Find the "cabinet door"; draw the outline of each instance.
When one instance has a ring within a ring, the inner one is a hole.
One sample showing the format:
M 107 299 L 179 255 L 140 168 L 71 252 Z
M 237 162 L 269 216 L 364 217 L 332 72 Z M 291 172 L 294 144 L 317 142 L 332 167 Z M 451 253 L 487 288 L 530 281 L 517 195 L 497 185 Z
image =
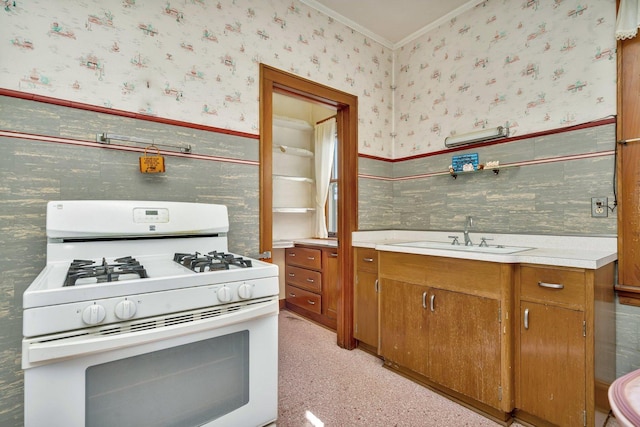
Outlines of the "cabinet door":
M 412 370 L 423 375 L 427 375 L 428 359 L 427 309 L 426 302 L 428 287 L 390 279 L 381 279 L 379 296 L 380 300 L 380 353 L 387 361 Z
M 323 249 L 322 253 L 323 261 L 322 275 L 323 279 L 322 295 L 323 305 L 323 314 L 329 318 L 335 320 L 337 319 L 337 314 L 338 300 L 340 295 L 338 263 L 338 253 L 337 249 Z
M 354 287 L 354 337 L 360 341 L 377 348 L 378 346 L 378 311 L 377 274 L 364 271 L 357 271 Z
M 429 376 L 431 380 L 472 398 L 497 408 L 501 399 L 500 383 L 501 373 L 501 337 L 499 317 L 500 304 L 498 300 L 431 288 L 428 299 L 429 313 Z
M 524 301 L 520 302 L 519 355 L 516 368 L 516 408 L 545 420 L 555 425 L 572 426 L 583 425 L 586 398 L 585 393 L 585 361 L 584 312 Z

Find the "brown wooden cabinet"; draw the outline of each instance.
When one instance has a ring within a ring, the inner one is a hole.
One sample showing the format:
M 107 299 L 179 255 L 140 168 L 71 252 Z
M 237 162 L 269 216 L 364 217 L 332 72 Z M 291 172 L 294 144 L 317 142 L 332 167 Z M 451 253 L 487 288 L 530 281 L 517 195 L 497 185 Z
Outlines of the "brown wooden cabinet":
M 512 361 L 511 320 L 513 267 L 496 263 L 388 252 L 379 252 L 380 300 L 380 353 L 388 367 L 472 405 L 501 421 L 508 420 L 513 407 L 512 384 Z
M 519 314 L 516 327 L 515 403 L 517 417 L 532 424 L 551 423 L 555 425 L 580 426 L 595 426 L 595 408 L 599 407 L 604 413 L 609 410 L 606 395 L 608 386 L 615 378 L 615 318 L 613 304 L 613 263 L 596 271 L 582 269 L 527 265 L 520 266 L 516 282 L 516 295 Z
M 323 303 L 323 314 L 333 322 L 336 322 L 337 318 L 337 314 L 340 292 L 339 272 L 338 251 L 336 248 L 322 248 L 322 264 L 323 286 L 322 297 Z
M 617 91 L 618 95 L 617 141 L 635 140 L 624 144 L 618 144 L 617 161 L 617 169 L 618 247 L 618 259 L 619 267 L 617 288 L 620 303 L 640 306 L 640 245 L 638 245 L 638 236 L 640 232 L 640 193 L 639 189 L 640 185 L 640 143 L 637 139 L 640 135 L 640 99 L 637 95 L 640 91 L 640 37 L 619 41 L 617 50 L 618 64 L 618 78 Z
M 428 288 L 422 284 L 415 284 L 386 278 L 382 278 L 380 284 L 380 342 L 379 353 L 384 359 L 386 365 L 398 370 L 407 369 L 419 375 L 428 376 L 428 324 L 427 320 L 428 312 L 425 302 L 427 297 Z
M 379 352 L 387 367 L 463 402 L 502 422 L 507 422 L 513 416 L 533 425 L 595 426 L 595 411 L 608 412 L 607 389 L 616 376 L 614 280 L 614 263 L 593 269 L 524 264 L 517 265 L 381 251 L 378 255 Z M 358 250 L 356 260 L 362 256 Z
M 431 380 L 461 394 L 498 409 L 502 398 L 501 383 L 501 335 L 500 300 L 432 288 L 428 293 L 429 317 L 429 366 L 428 375 Z
M 360 344 L 373 352 L 377 352 L 378 346 L 378 255 L 376 250 L 371 248 L 354 248 L 355 269 L 354 292 L 354 337 L 359 340 Z
M 338 253 L 336 248 L 297 245 L 285 250 L 285 291 L 286 295 L 285 304 L 288 309 L 335 330 L 337 322 L 337 310 L 339 295 L 338 264 Z

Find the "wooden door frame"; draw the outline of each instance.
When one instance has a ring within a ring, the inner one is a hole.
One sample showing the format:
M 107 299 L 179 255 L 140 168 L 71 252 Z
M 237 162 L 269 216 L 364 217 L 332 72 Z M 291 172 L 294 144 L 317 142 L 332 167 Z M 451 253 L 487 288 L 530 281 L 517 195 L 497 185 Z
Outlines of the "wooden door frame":
M 260 64 L 260 252 L 273 251 L 272 244 L 272 193 L 273 101 L 273 91 L 334 107 L 338 110 L 336 115 L 339 141 L 338 168 L 338 254 L 339 265 L 338 274 L 339 295 L 337 313 L 337 344 L 342 348 L 353 349 L 356 343 L 353 334 L 353 286 L 354 268 L 352 244 L 352 232 L 357 230 L 358 204 L 358 140 L 357 135 L 358 97 L 280 70 L 264 64 Z

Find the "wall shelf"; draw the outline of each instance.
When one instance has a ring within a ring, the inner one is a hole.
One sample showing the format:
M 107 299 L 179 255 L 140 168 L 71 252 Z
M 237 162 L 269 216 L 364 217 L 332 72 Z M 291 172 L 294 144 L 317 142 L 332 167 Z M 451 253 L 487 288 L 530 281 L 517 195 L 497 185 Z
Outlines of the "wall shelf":
M 301 120 L 279 116 L 274 116 L 272 122 L 273 126 L 275 126 L 292 129 L 300 130 L 309 131 L 313 130 L 313 128 L 307 121 Z
M 314 153 L 311 151 L 306 149 L 284 145 L 273 145 L 273 151 L 275 152 L 302 157 L 310 157 L 308 158 L 314 157 Z
M 485 168 L 471 171 L 463 171 L 455 172 L 450 169 L 449 173 L 453 179 L 457 179 L 458 175 L 466 175 L 487 172 L 491 171 L 494 175 L 498 175 L 501 170 L 519 167 L 521 164 L 512 164 L 510 165 L 502 166 Z
M 293 237 L 313 235 L 314 227 L 315 201 L 314 150 L 314 135 L 312 123 L 295 117 L 312 117 L 311 113 L 297 102 L 290 105 L 285 101 L 279 111 L 291 114 L 291 117 L 279 116 L 273 116 L 272 169 L 271 179 L 272 189 L 272 239 L 277 240 L 288 240 Z
M 302 208 L 282 207 L 274 207 L 273 210 L 274 213 L 290 213 L 297 214 L 313 212 L 315 211 L 315 208 L 308 208 L 300 207 Z
M 459 175 L 465 175 L 469 174 L 480 173 L 488 171 L 492 171 L 495 175 L 499 174 L 500 168 L 494 168 L 490 169 L 483 169 L 471 171 L 451 172 L 450 171 L 450 175 L 454 178 L 452 179 L 457 179 L 458 174 Z
M 314 179 L 306 177 L 299 176 L 277 175 L 273 174 L 272 177 L 275 180 L 283 180 L 288 181 L 303 182 L 311 184 L 315 183 Z

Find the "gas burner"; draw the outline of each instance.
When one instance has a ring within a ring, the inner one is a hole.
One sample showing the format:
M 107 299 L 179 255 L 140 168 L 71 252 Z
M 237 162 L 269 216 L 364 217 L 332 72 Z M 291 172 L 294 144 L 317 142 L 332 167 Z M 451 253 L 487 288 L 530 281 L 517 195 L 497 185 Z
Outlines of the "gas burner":
M 174 253 L 174 261 L 194 271 L 199 272 L 222 270 L 228 270 L 231 265 L 243 268 L 253 267 L 252 266 L 251 260 L 236 256 L 235 255 L 216 251 L 212 251 L 207 254 L 203 254 L 196 252 L 192 254 L 188 253 Z
M 91 260 L 73 260 L 70 266 L 63 286 L 75 286 L 78 279 L 94 278 L 96 279 L 93 283 L 100 283 L 118 281 L 121 275 L 133 274 L 140 278 L 147 278 L 148 276 L 144 267 L 134 258 L 130 256 L 115 259 L 113 264 L 108 263 L 104 257 L 101 263 Z

